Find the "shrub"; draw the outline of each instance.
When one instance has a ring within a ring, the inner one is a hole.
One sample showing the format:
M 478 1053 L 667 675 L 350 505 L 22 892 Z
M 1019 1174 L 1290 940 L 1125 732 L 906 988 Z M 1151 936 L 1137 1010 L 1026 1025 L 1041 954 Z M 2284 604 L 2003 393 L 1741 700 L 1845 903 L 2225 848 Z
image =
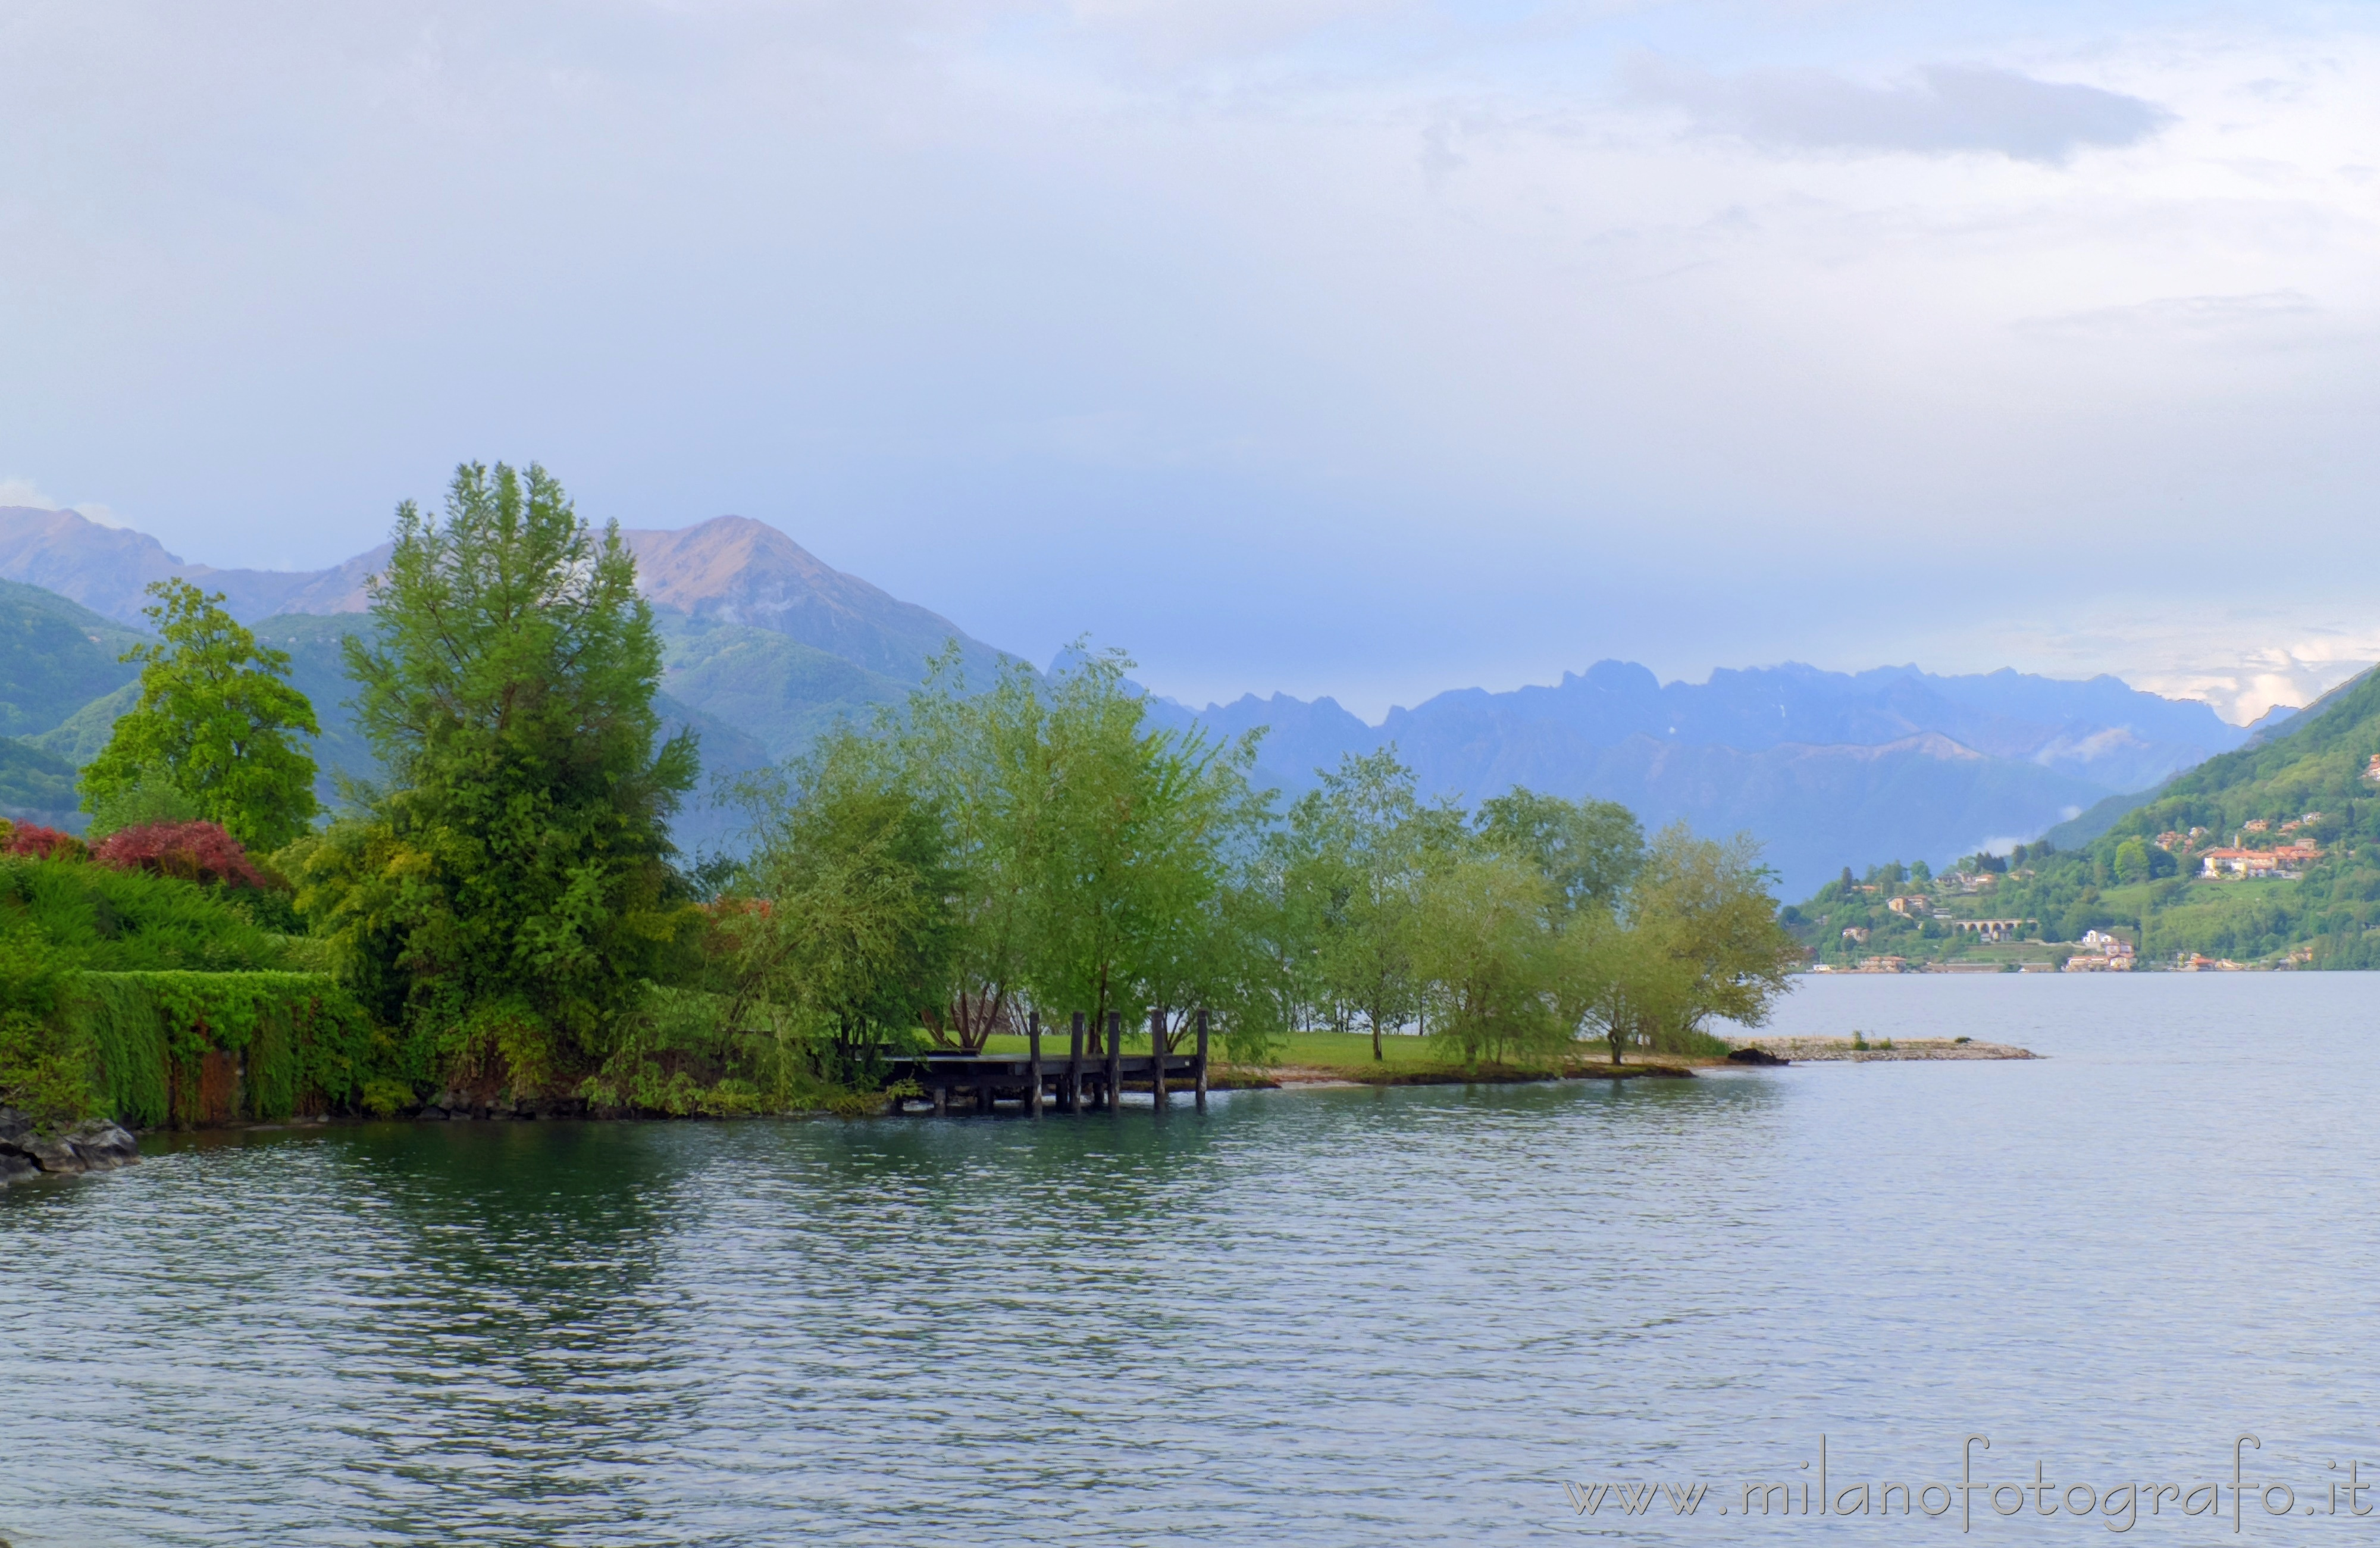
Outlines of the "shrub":
M 108 835 L 91 855 L 98 863 L 120 871 L 136 870 L 202 884 L 262 889 L 267 884 L 238 842 L 216 823 L 194 820 L 176 823 L 152 823 L 123 828 Z
M 65 962 L 19 913 L 0 908 L 0 1106 L 23 1110 L 46 1127 L 97 1115 L 98 1102 L 86 1060 L 76 1057 L 55 1030 L 63 987 L 69 978 Z
M 262 930 L 231 901 L 261 895 L 214 888 L 138 871 L 117 872 L 102 866 L 12 855 L 0 859 L 0 913 L 29 927 L 35 937 L 61 953 L 69 968 L 103 970 L 191 969 L 223 971 L 283 969 L 294 963 L 291 944 Z
M 198 805 L 174 781 L 171 771 L 161 763 L 152 763 L 141 770 L 136 779 L 91 802 L 92 816 L 89 830 L 95 843 L 121 830 L 155 824 L 186 823 L 201 817 Z
M 7 840 L 6 853 L 42 859 L 83 859 L 89 858 L 89 848 L 80 839 L 56 829 L 29 823 L 13 825 Z

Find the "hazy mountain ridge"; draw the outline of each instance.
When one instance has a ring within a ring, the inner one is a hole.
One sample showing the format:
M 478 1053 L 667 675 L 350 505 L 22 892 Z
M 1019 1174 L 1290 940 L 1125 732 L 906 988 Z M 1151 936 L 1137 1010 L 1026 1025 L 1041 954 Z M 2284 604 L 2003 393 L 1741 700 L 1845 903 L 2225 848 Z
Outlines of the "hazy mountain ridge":
M 1801 664 L 1715 672 L 1706 683 L 1662 682 L 1640 664 L 1605 661 L 1548 687 L 1451 690 L 1368 725 L 1331 700 L 1250 696 L 1195 712 L 1168 701 L 1169 718 L 1231 736 L 1269 725 L 1260 751 L 1262 776 L 1292 794 L 1313 786 L 1317 768 L 1334 768 L 1343 755 L 1393 745 L 1426 789 L 1472 802 L 1512 786 L 1622 800 L 1653 826 L 1682 818 L 1704 832 L 1752 831 L 1763 838 L 1791 896 L 1805 893 L 1841 866 L 1896 858 L 1942 861 L 1988 841 L 2027 838 L 2128 786 L 2149 786 L 2245 738 L 2204 704 L 2164 700 L 2105 676 L 2076 683 L 2006 671 L 1945 677 L 1905 666 L 1838 674 Z
M 2202 703 L 2163 700 L 2105 676 L 2075 683 L 2012 672 L 1943 677 L 1903 665 L 1846 675 L 1799 664 L 1714 672 L 1706 683 L 1662 682 L 1640 664 L 1606 660 L 1548 686 L 1446 691 L 1370 725 L 1330 698 L 1248 697 L 1199 711 L 1153 699 L 1160 721 L 1232 735 L 1265 726 L 1259 778 L 1294 796 L 1345 755 L 1393 744 L 1427 790 L 1475 801 L 1514 785 L 1625 801 L 1652 826 L 1682 818 L 1705 832 L 1751 831 L 1764 839 L 1791 894 L 1842 866 L 1896 858 L 1945 859 L 1987 840 L 2025 838 L 2120 791 L 2144 787 L 2247 738 Z M 728 516 L 678 530 L 625 530 L 664 643 L 664 715 L 703 737 L 707 787 L 679 824 L 688 849 L 724 842 L 734 818 L 711 800 L 710 783 L 796 754 L 837 722 L 864 722 L 923 678 L 928 659 L 956 640 L 968 682 L 985 684 L 1011 656 L 969 637 L 949 619 L 832 568 L 765 523 Z M 335 771 L 368 778 L 377 772 L 343 704 L 353 691 L 340 669 L 337 640 L 358 626 L 363 578 L 386 556 L 385 546 L 323 571 L 282 573 L 187 566 L 149 537 L 61 512 L 0 509 L 0 576 L 44 577 L 79 591 L 85 608 L 61 600 L 86 635 L 122 627 L 94 614 L 138 618 L 146 579 L 179 573 L 226 593 L 232 610 L 293 657 L 293 681 L 317 703 L 326 798 Z M 130 694 L 119 689 L 68 706 L 62 689 L 21 724 L 39 750 L 78 765 L 96 752 Z
M 926 661 L 955 640 L 971 676 L 989 678 L 1006 654 L 974 639 L 950 620 L 827 565 L 778 530 L 746 518 L 724 516 L 676 530 L 622 529 L 622 538 L 638 559 L 639 589 L 657 605 L 705 622 L 742 625 L 784 635 L 901 683 L 923 680 Z M 98 524 L 74 512 L 0 506 L 0 578 L 37 585 L 127 626 L 140 627 L 150 582 L 179 575 L 225 595 L 227 609 L 245 624 L 292 614 L 334 615 L 365 610 L 364 582 L 391 552 L 385 543 L 326 569 L 312 571 L 232 569 L 188 564 L 146 534 Z

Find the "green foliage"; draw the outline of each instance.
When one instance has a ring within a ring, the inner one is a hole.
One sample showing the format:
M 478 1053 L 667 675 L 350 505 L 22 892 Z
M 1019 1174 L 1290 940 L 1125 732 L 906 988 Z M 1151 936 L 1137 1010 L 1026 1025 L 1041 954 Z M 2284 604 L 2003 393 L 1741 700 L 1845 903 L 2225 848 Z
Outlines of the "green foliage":
M 693 739 L 680 736 L 657 749 L 660 647 L 615 525 L 598 542 L 550 475 L 469 464 L 457 469 L 441 522 L 400 506 L 391 557 L 371 585 L 373 634 L 346 640 L 348 671 L 358 685 L 358 720 L 389 777 L 386 787 L 354 791 L 360 812 L 289 852 L 303 911 L 334 945 L 342 977 L 382 1019 L 407 1027 L 443 1078 L 520 1092 L 573 1088 L 610 1053 L 610 1039 L 679 957 L 696 922 L 670 865 L 666 821 L 697 772 Z
M 118 785 L 91 803 L 90 839 L 95 843 L 120 830 L 151 824 L 186 822 L 201 817 L 198 802 L 178 786 L 170 769 L 162 761 L 141 767 L 128 782 Z
M 1675 950 L 1667 932 L 1651 920 L 1631 928 L 1612 913 L 1596 909 L 1569 921 L 1556 943 L 1553 986 L 1555 1003 L 1565 1027 L 1605 1041 L 1612 1064 L 1624 1063 L 1624 1054 L 1632 1045 L 1682 1053 L 1694 1028 L 1695 963 Z
M 1413 922 L 1414 963 L 1424 990 L 1424 1014 L 1432 1037 L 1463 1064 L 1550 1057 L 1570 1042 L 1574 1030 L 1560 1021 L 1550 995 L 1557 903 L 1552 885 L 1533 865 L 1507 857 L 1463 858 L 1426 876 L 1418 889 Z
M 179 969 L 208 971 L 277 969 L 289 962 L 289 943 L 263 927 L 221 889 L 140 872 L 120 872 L 78 860 L 0 856 L 0 918 L 18 922 L 74 968 L 113 971 Z
M 1315 997 L 1360 1016 L 1372 1037 L 1376 1061 L 1382 1057 L 1381 1038 L 1423 1014 L 1428 985 L 1420 957 L 1424 883 L 1457 861 L 1468 847 L 1462 812 L 1445 804 L 1425 805 L 1416 795 L 1413 775 L 1389 747 L 1370 755 L 1349 754 L 1290 811 L 1283 844 L 1285 882 L 1310 932 Z
M 287 972 L 79 973 L 72 982 L 65 1010 L 68 1046 L 88 1050 L 104 1113 L 136 1127 L 187 1126 L 244 1118 L 272 1122 L 296 1114 L 353 1109 L 374 1061 L 386 1057 L 362 1008 L 325 975 Z
M 67 954 L 45 943 L 26 919 L 0 917 L 0 1105 L 17 1106 L 53 1125 L 104 1116 L 140 1127 L 249 1119 L 264 1120 L 354 1106 L 368 1071 L 385 1054 L 360 1008 L 323 975 L 281 972 L 82 972 L 69 969 Z
M 315 813 L 313 759 L 291 739 L 320 732 L 309 701 L 287 685 L 288 656 L 264 646 L 218 605 L 225 600 L 181 579 L 166 579 L 148 588 L 158 601 L 145 611 L 157 626 L 161 641 L 134 646 L 123 659 L 142 663 L 140 699 L 115 725 L 106 748 L 82 771 L 83 804 L 96 814 L 158 769 L 190 799 L 196 816 L 217 823 L 245 845 L 262 849 L 277 848 L 304 832 Z
M 1758 845 L 1746 835 L 1724 841 L 1698 838 L 1681 822 L 1658 834 L 1626 903 L 1632 929 L 1652 935 L 1670 958 L 1689 969 L 1689 987 L 1663 1030 L 1682 1039 L 1701 1032 L 1708 1020 L 1720 1018 L 1752 1028 L 1765 1023 L 1777 1000 L 1791 988 L 1790 969 L 1801 959 L 1799 947 L 1778 921 L 1770 872 L 1761 864 Z
M 98 1104 L 88 1060 L 78 1058 L 55 1032 L 62 995 L 68 974 L 68 962 L 23 910 L 0 907 L 0 1107 L 18 1108 L 43 1125 L 64 1124 L 96 1114 Z
M 938 1038 L 970 1048 L 1036 1005 L 1056 1019 L 1080 1008 L 1099 1027 L 1111 1007 L 1135 1024 L 1148 1006 L 1168 1013 L 1168 1036 L 1178 1039 L 1188 1008 L 1205 1005 L 1222 1012 L 1229 1035 L 1260 1045 L 1263 998 L 1249 989 L 1257 972 L 1235 899 L 1243 867 L 1254 862 L 1264 807 L 1246 781 L 1256 748 L 1252 737 L 1225 746 L 1149 726 L 1144 703 L 1123 679 L 1130 663 L 1113 653 L 1087 657 L 1046 684 L 1020 663 L 1010 665 L 986 693 L 969 695 L 953 649 L 909 701 L 905 726 L 881 730 L 895 740 L 904 778 L 941 817 L 956 884 L 958 942 L 947 1007 L 929 1021 Z
M 894 745 L 845 731 L 830 737 L 794 771 L 799 797 L 770 815 L 745 878 L 764 904 L 720 909 L 721 935 L 732 943 L 729 969 L 736 995 L 730 1015 L 739 1020 L 758 1006 L 788 1007 L 798 1023 L 822 1030 L 820 1077 L 835 1084 L 874 1083 L 880 1052 L 903 1043 L 947 1002 L 959 936 L 959 872 L 952 859 L 944 816 L 909 779 Z
M 1589 799 L 1574 802 L 1516 786 L 1511 792 L 1484 801 L 1473 822 L 1487 849 L 1531 864 L 1546 878 L 1561 908 L 1572 911 L 1594 906 L 1611 908 L 1642 869 L 1646 852 L 1642 826 L 1629 809 L 1615 802 Z

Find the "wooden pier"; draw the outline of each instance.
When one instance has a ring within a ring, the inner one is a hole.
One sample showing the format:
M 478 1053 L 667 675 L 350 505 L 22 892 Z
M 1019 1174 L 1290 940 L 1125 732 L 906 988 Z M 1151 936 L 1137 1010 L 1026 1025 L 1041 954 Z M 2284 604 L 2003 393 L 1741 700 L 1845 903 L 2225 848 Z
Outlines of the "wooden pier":
M 1028 1019 L 1026 1054 L 940 1053 L 892 1061 L 891 1077 L 916 1082 L 924 1095 L 894 1103 L 894 1112 L 910 1112 L 922 1100 L 933 1115 L 943 1115 L 954 1110 L 990 1114 L 1008 1103 L 1038 1118 L 1046 1111 L 1072 1113 L 1115 1110 L 1121 1092 L 1148 1091 L 1158 1109 L 1170 1105 L 1172 1091 L 1187 1088 L 1201 1112 L 1208 1106 L 1209 1036 L 1208 1013 L 1195 1015 L 1195 1051 L 1124 1054 L 1121 1050 L 1121 1013 L 1111 1013 L 1103 1039 L 1095 1030 L 1087 1042 L 1084 1015 L 1076 1013 L 1062 1054 L 1046 1050 L 1038 1014 Z M 1161 1014 L 1151 1014 L 1151 1048 L 1161 1049 L 1166 1041 Z

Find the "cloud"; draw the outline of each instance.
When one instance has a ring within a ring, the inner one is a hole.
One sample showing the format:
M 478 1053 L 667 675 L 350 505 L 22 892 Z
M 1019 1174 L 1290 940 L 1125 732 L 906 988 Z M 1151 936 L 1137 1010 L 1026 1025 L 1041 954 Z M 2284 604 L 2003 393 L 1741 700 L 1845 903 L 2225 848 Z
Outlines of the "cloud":
M 45 494 L 33 481 L 18 476 L 0 477 L 0 506 L 50 510 L 69 509 L 103 527 L 121 527 L 126 524 L 106 505 L 91 503 L 69 506 Z
M 2018 321 L 2013 326 L 2019 334 L 2096 342 L 2143 336 L 2228 337 L 2243 335 L 2270 336 L 2277 330 L 2304 332 L 2300 325 L 2320 323 L 2324 310 L 2295 288 L 2243 295 L 2208 295 L 2166 298 L 2128 306 L 2103 308 Z
M 2063 164 L 2082 147 L 2123 147 L 2147 139 L 2175 118 L 2167 109 L 2142 99 L 2081 84 L 2043 81 L 2008 69 L 1944 65 L 1925 67 L 1907 84 L 1875 87 L 1821 68 L 1770 68 L 1723 78 L 1646 58 L 1629 67 L 1623 83 L 1634 102 L 1684 109 L 1697 132 L 1736 136 L 1755 144 L 1783 149 L 1866 151 L 1938 155 L 1990 152 L 2042 165 Z
M 27 507 L 48 510 L 58 509 L 58 502 L 48 496 L 32 481 L 13 476 L 0 479 L 0 507 Z

